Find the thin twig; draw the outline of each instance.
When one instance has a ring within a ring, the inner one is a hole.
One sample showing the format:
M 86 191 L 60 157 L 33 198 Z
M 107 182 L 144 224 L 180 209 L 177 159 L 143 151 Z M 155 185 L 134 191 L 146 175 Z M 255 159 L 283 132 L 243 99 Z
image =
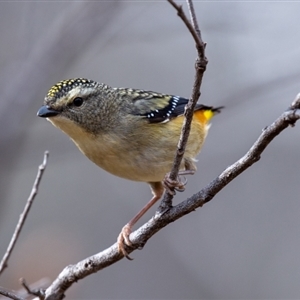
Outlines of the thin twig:
M 286 111 L 270 125 L 265 128 L 260 135 L 257 140 L 246 154 L 240 159 L 225 170 L 205 188 L 179 204 L 171 208 L 167 211 L 163 213 L 158 213 L 150 220 L 136 231 L 131 234 L 130 238 L 133 244 L 132 249 L 128 249 L 130 253 L 146 243 L 154 234 L 169 224 L 186 215 L 208 202 L 222 189 L 229 184 L 232 180 L 260 159 L 260 156 L 273 139 L 289 126 L 293 126 L 300 118 L 300 94 L 298 94 L 289 109 Z M 105 250 L 78 263 L 67 267 L 63 270 L 52 284 L 45 290 L 45 300 L 50 300 L 62 299 L 66 290 L 74 283 L 93 273 L 97 272 L 113 264 L 123 258 L 122 254 L 118 251 L 118 246 L 115 244 Z
M 183 10 L 181 5 L 176 4 L 173 0 L 168 0 L 168 1 L 177 11 L 178 16 L 180 17 L 190 32 L 195 42 L 198 52 L 202 52 L 200 53 L 204 58 L 205 43 L 203 43 L 201 36 L 201 32 L 199 29 L 193 5 L 190 5 L 191 0 L 185 0 L 187 1 L 191 17 L 193 23 L 190 22 L 186 16 Z
M 199 28 L 198 22 L 196 16 L 194 7 L 193 2 L 192 0 L 186 0 L 190 14 L 191 18 L 191 22 L 194 29 L 196 33 L 199 38 L 200 41 L 202 41 L 201 32 Z M 203 44 L 199 45 L 202 46 L 202 45 Z
M 7 290 L 2 287 L 0 287 L 0 295 L 2 295 L 8 298 L 16 300 L 24 300 L 24 298 L 18 296 L 13 292 Z
M 188 20 L 181 6 L 177 5 L 173 0 L 168 0 L 171 5 L 177 10 L 179 16 L 183 21 L 191 33 L 194 39 L 198 53 L 198 57 L 196 61 L 195 66 L 196 71 L 195 76 L 191 97 L 188 103 L 185 108 L 185 117 L 182 128 L 181 133 L 178 144 L 176 154 L 169 177 L 171 181 L 176 181 L 186 147 L 190 131 L 195 106 L 200 96 L 200 89 L 203 77 L 208 61 L 205 55 L 205 43 L 202 41 L 201 34 L 196 17 L 193 4 L 191 0 L 186 0 L 188 4 L 190 16 L 192 21 L 192 23 Z M 173 193 L 165 193 L 165 194 L 160 206 L 160 210 L 164 211 L 172 206 Z
M 10 242 L 5 254 L 4 255 L 1 261 L 0 266 L 0 275 L 8 265 L 8 261 L 16 243 L 21 231 L 23 227 L 27 216 L 33 203 L 35 197 L 36 197 L 41 179 L 47 164 L 47 160 L 49 155 L 49 151 L 45 151 L 44 156 L 43 162 L 39 167 L 37 175 L 30 194 L 23 211 L 21 214 L 13 235 Z
M 9 291 L 1 287 L 0 288 L 0 295 L 5 295 L 3 296 L 10 297 L 6 294 L 9 293 L 11 299 L 28 299 L 28 295 L 34 295 L 39 297 L 39 299 L 44 299 L 44 292 L 45 288 L 49 286 L 51 282 L 49 278 L 44 277 L 35 282 L 30 284 L 30 288 L 25 281 L 25 285 L 27 286 L 27 289 L 24 285 L 24 279 L 22 278 L 21 277 L 20 281 L 22 285 L 24 287 L 16 291 Z M 1 300 L 5 299 L 2 297 L 0 297 L 0 300 Z
M 44 293 L 41 290 L 40 288 L 36 289 L 34 289 L 30 288 L 26 282 L 26 281 L 23 277 L 22 279 L 21 277 L 20 282 L 25 289 L 29 295 L 33 295 L 39 297 L 41 299 L 45 298 L 44 297 Z

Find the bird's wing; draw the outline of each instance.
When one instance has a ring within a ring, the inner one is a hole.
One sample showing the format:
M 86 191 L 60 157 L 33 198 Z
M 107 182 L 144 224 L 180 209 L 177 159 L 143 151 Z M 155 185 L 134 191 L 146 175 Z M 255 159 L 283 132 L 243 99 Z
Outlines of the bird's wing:
M 131 113 L 135 115 L 143 116 L 148 119 L 150 123 L 154 123 L 167 122 L 171 119 L 181 115 L 183 115 L 185 107 L 189 100 L 183 97 L 157 93 L 156 92 L 140 90 L 124 88 L 119 88 L 118 91 L 119 93 L 124 95 L 128 100 L 128 96 L 132 105 Z M 200 104 L 196 104 L 195 110 L 213 110 L 213 107 L 207 106 Z

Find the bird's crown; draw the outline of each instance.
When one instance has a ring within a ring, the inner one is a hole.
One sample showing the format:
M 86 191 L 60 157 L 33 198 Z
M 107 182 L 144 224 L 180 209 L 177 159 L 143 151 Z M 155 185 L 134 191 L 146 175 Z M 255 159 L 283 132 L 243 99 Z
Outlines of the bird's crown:
M 83 78 L 73 78 L 75 79 L 71 79 L 63 80 L 52 86 L 48 92 L 47 95 L 48 98 L 53 98 L 57 99 L 60 98 L 65 95 L 71 90 L 79 86 L 89 88 L 89 87 L 93 88 L 98 84 L 95 81 Z

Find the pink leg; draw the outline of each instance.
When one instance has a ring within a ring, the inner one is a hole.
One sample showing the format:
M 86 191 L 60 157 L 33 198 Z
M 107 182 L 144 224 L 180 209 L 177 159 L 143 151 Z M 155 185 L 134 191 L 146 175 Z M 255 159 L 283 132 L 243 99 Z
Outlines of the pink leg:
M 132 228 L 145 213 L 161 198 L 164 192 L 164 187 L 162 183 L 160 182 L 156 182 L 152 183 L 148 183 L 150 184 L 153 195 L 153 196 L 149 202 L 122 228 L 117 240 L 119 250 L 127 259 L 132 260 L 125 249 L 125 244 L 129 246 L 133 245 L 132 244 L 129 237 L 132 231 Z

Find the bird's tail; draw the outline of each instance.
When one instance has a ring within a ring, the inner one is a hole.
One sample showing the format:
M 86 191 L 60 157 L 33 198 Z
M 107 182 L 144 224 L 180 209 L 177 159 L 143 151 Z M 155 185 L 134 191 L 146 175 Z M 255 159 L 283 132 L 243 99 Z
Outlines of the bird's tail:
M 224 107 L 222 106 L 218 107 L 206 106 L 201 104 L 197 104 L 195 108 L 195 115 L 201 118 L 201 119 L 205 118 L 202 121 L 208 122 L 214 115 L 220 113 L 221 111 Z

